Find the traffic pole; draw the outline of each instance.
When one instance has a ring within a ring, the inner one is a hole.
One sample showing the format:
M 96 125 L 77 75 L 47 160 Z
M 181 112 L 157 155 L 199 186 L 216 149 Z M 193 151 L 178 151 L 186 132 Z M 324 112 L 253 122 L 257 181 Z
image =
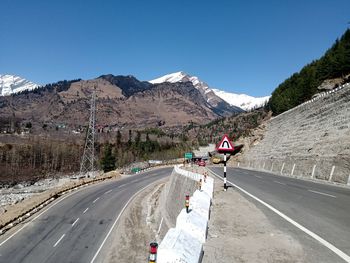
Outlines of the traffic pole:
M 157 258 L 157 253 L 158 243 L 154 242 L 150 243 L 150 250 L 149 259 L 149 263 L 155 263 Z
M 226 182 L 226 151 L 224 154 L 224 191 L 228 190 L 227 189 Z
M 202 179 L 200 179 L 199 182 L 199 191 L 201 191 L 202 183 Z
M 186 213 L 189 213 L 189 195 L 186 195 L 185 200 Z

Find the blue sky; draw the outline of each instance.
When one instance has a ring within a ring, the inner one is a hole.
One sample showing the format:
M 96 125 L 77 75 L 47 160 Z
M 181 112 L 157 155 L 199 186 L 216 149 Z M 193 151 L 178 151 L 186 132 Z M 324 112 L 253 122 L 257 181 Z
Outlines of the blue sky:
M 176 71 L 184 71 L 208 83 L 211 87 L 237 93 L 244 93 L 255 96 L 269 95 L 282 81 L 311 61 L 320 57 L 349 26 L 350 16 L 350 0 L 277 0 L 265 1 L 253 0 L 249 1 L 223 0 L 130 0 L 126 1 L 88 0 L 33 0 L 29 1 L 9 0 L 2 0 L 0 22 L 0 74 L 17 74 L 41 85 L 65 79 L 91 79 L 103 74 L 126 75 L 132 74 L 141 80 L 149 80 Z

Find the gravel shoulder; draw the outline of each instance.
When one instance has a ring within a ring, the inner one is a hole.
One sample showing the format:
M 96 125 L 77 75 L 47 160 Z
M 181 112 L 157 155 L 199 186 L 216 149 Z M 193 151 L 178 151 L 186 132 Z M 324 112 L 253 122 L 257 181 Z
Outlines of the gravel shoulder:
M 223 191 L 222 182 L 215 178 L 214 195 L 211 211 L 207 241 L 204 245 L 204 252 L 203 263 L 219 262 L 223 263 L 234 262 L 307 262 L 304 250 L 300 242 L 287 233 L 282 231 L 274 226 L 268 219 L 263 212 L 259 210 L 256 206 L 241 195 L 238 191 L 231 187 L 225 192 Z
M 168 179 L 163 179 L 153 184 L 137 195 L 124 211 L 116 227 L 109 238 L 110 242 L 106 243 L 101 252 L 104 257 L 101 262 L 105 263 L 110 262 L 126 262 L 147 262 L 149 251 L 149 244 L 154 241 L 159 242 L 165 234 L 167 230 L 159 226 L 162 221 L 160 210 L 159 199 L 164 188 L 165 184 Z

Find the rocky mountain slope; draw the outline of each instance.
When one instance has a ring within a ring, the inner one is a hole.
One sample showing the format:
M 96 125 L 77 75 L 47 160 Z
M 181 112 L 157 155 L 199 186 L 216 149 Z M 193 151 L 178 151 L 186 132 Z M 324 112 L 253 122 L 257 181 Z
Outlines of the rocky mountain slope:
M 112 130 L 124 128 L 140 128 L 160 126 L 171 127 L 180 127 L 190 122 L 199 123 L 205 123 L 223 115 L 231 115 L 243 111 L 220 101 L 217 105 L 209 103 L 199 90 L 190 82 L 163 83 L 155 84 L 140 81 L 132 76 L 123 76 L 103 75 L 95 79 L 87 80 L 64 81 L 42 87 L 33 91 L 29 91 L 9 97 L 0 97 L 0 121 L 5 119 L 8 124 L 14 119 L 20 122 L 31 122 L 39 131 L 44 124 L 47 128 L 63 127 L 71 129 L 77 129 L 87 123 L 89 114 L 89 101 L 93 88 L 96 87 L 97 101 L 97 124 Z
M 181 72 L 172 73 L 150 81 L 149 82 L 153 84 L 164 83 L 181 83 L 190 82 L 200 93 L 204 97 L 208 103 L 218 115 L 225 116 L 229 116 L 232 114 L 227 114 L 227 112 L 244 112 L 241 108 L 234 105 L 231 105 L 223 99 L 216 95 L 210 87 L 204 82 L 198 79 L 198 77 L 189 75 L 184 72 L 180 71 Z
M 0 96 L 5 96 L 10 95 L 14 93 L 18 93 L 23 91 L 36 89 L 40 86 L 36 84 L 18 76 L 5 74 L 6 75 L 0 75 Z
M 239 109 L 248 110 L 255 108 L 260 107 L 266 103 L 271 96 L 259 97 L 253 97 L 248 95 L 242 94 L 237 94 L 224 91 L 217 89 L 213 89 L 208 86 L 205 82 L 201 81 L 198 77 L 189 75 L 184 72 L 180 71 L 180 72 L 171 73 L 148 82 L 153 83 L 161 83 L 168 82 L 172 83 L 181 82 L 185 82 L 190 81 L 201 93 L 205 97 L 209 103 L 215 106 L 221 103 L 227 103 L 233 107 L 235 107 Z

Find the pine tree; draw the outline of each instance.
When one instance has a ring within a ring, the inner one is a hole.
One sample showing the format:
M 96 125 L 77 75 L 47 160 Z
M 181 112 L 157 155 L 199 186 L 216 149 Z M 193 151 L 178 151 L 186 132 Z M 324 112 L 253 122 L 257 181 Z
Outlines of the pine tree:
M 102 168 L 104 172 L 108 172 L 114 170 L 115 170 L 116 166 L 116 160 L 115 156 L 112 152 L 112 148 L 110 144 L 105 145 L 104 154 L 101 160 L 101 168 Z

